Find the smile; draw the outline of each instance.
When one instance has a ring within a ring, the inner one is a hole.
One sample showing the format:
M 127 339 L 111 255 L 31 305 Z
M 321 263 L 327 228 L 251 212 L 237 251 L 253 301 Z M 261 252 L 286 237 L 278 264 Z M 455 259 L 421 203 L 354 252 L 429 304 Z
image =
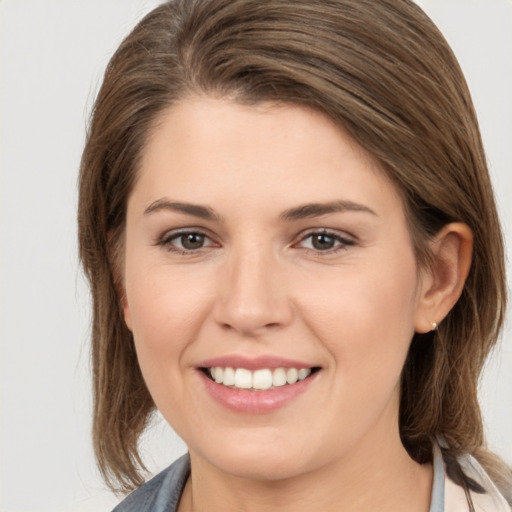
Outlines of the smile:
M 309 363 L 304 360 L 296 360 L 276 355 L 268 354 L 250 357 L 240 354 L 228 354 L 201 361 L 195 368 L 205 391 L 216 403 L 233 412 L 245 414 L 266 414 L 290 405 L 297 400 L 310 389 L 316 389 L 320 378 L 322 366 Z
M 307 378 L 316 369 L 312 368 L 277 368 L 273 369 L 265 368 L 252 371 L 245 368 L 238 368 L 215 366 L 206 369 L 206 374 L 218 384 L 234 389 L 240 389 L 258 391 L 264 391 L 288 385 L 292 385 Z

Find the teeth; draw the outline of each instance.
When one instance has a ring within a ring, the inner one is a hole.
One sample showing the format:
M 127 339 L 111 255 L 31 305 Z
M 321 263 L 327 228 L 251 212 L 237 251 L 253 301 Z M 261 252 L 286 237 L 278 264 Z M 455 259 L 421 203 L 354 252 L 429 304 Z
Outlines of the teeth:
M 234 386 L 238 388 L 244 389 L 248 389 L 252 387 L 252 372 L 246 369 L 238 368 L 235 372 L 235 381 Z
M 262 369 L 254 372 L 252 378 L 252 386 L 254 389 L 265 390 L 269 389 L 272 385 L 273 378 L 271 370 L 267 369 Z
M 223 372 L 224 374 L 223 368 L 219 367 L 217 367 L 213 369 L 213 377 L 216 383 L 221 383 L 223 382 Z
M 303 368 L 298 370 L 298 380 L 300 381 L 305 379 L 311 372 L 311 370 L 309 369 Z
M 286 373 L 286 371 L 282 368 L 278 368 L 274 370 L 272 377 L 272 383 L 274 387 L 278 387 L 287 384 Z
M 208 369 L 213 380 L 217 383 L 227 386 L 242 389 L 265 390 L 286 385 L 294 384 L 298 381 L 303 380 L 311 374 L 311 368 L 292 368 L 262 369 L 256 370 L 253 372 L 247 369 L 242 368 L 222 367 L 213 367 Z
M 289 368 L 286 373 L 286 379 L 288 384 L 293 384 L 297 382 L 298 378 L 298 370 L 295 368 Z
M 224 369 L 223 380 L 223 384 L 227 386 L 231 386 L 235 384 L 235 371 L 232 367 L 228 367 Z

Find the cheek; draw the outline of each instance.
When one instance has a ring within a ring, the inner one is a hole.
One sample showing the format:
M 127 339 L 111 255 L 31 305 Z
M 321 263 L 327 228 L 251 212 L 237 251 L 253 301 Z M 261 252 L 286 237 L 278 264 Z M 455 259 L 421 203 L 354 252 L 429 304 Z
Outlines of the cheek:
M 144 265 L 144 261 L 126 259 L 126 297 L 128 314 L 136 341 L 152 346 L 156 350 L 171 350 L 177 345 L 175 341 L 198 326 L 198 317 L 202 315 L 207 293 L 204 277 L 200 272 L 177 271 L 164 264 Z
M 383 383 L 387 381 L 389 386 L 393 386 L 400 375 L 414 331 L 415 312 L 418 300 L 418 280 L 415 261 L 412 255 L 405 257 L 378 258 L 371 264 L 357 267 L 357 273 L 350 268 L 344 269 L 334 278 L 324 282 L 317 282 L 313 288 L 310 284 L 308 293 L 303 295 L 304 299 L 301 309 L 306 312 L 305 316 L 309 329 L 315 331 L 317 336 L 330 353 L 342 378 L 357 381 L 379 380 Z
M 130 321 L 140 367 L 148 387 L 158 407 L 164 409 L 168 407 L 165 403 L 169 400 L 168 391 L 171 386 L 179 395 L 182 386 L 181 375 L 189 360 L 189 351 L 199 336 L 211 299 L 205 279 L 201 272 L 180 271 L 172 270 L 166 265 L 158 265 L 148 268 L 134 258 L 126 262 L 126 311 Z
M 204 411 L 199 409 L 193 393 L 196 378 L 194 365 L 197 361 L 198 347 L 204 347 L 200 340 L 211 342 L 211 337 L 205 336 L 205 326 L 211 325 L 209 317 L 218 287 L 210 269 L 191 268 L 179 269 L 163 265 L 149 270 L 136 267 L 127 283 L 127 294 L 133 322 L 133 332 L 138 361 L 148 389 L 158 409 L 175 431 L 185 439 L 189 438 L 191 431 L 204 432 L 204 424 L 197 424 L 204 416 Z

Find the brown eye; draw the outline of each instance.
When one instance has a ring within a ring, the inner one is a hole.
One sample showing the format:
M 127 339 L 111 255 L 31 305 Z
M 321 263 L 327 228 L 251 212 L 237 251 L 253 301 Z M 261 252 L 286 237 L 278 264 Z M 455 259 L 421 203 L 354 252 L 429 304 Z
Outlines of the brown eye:
M 335 238 L 326 234 L 312 234 L 311 237 L 311 243 L 313 248 L 320 251 L 332 249 L 335 246 L 336 242 Z
M 184 255 L 188 253 L 193 254 L 197 251 L 210 247 L 216 247 L 217 245 L 205 234 L 198 231 L 188 230 L 179 232 L 167 232 L 157 243 L 169 252 L 176 252 Z
M 303 237 L 296 246 L 302 248 L 314 251 L 319 254 L 323 253 L 326 254 L 332 254 L 354 245 L 354 240 L 352 239 L 333 232 L 320 230 L 316 232 L 311 232 Z
M 179 240 L 183 249 L 190 250 L 195 250 L 199 249 L 203 247 L 205 242 L 205 235 L 198 233 L 187 233 L 180 236 Z

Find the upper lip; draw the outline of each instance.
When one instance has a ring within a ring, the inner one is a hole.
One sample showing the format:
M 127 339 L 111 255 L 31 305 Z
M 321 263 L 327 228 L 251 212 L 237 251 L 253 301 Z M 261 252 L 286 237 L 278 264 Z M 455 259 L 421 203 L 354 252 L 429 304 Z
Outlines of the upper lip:
M 226 355 L 204 360 L 197 366 L 201 368 L 222 367 L 243 368 L 248 370 L 286 368 L 298 368 L 296 369 L 317 367 L 320 365 L 316 365 L 302 361 L 295 360 L 273 355 L 263 355 L 254 357 L 250 357 L 241 355 Z

